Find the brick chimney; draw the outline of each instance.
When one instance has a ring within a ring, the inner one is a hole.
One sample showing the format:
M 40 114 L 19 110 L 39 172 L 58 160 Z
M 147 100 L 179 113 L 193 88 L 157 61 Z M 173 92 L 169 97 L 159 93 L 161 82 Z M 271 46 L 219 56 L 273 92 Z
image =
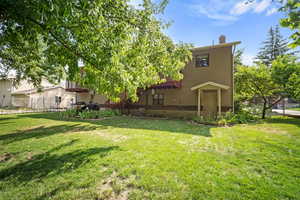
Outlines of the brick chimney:
M 225 35 L 221 35 L 219 38 L 219 44 L 223 44 L 226 43 L 226 36 Z

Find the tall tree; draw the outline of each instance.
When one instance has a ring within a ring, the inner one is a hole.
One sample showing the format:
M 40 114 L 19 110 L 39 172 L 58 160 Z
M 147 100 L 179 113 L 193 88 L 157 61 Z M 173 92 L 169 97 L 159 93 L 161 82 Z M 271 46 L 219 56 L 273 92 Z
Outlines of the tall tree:
M 278 56 L 282 55 L 291 54 L 291 55 L 295 53 L 293 51 L 292 53 L 288 47 L 288 41 L 285 39 L 283 37 L 280 33 L 279 26 L 274 27 L 276 28 L 271 27 L 268 33 L 268 37 L 267 40 L 262 43 L 263 45 L 260 49 L 260 50 L 257 56 L 257 59 L 264 64 L 268 66 L 270 66 L 273 60 L 275 60 Z
M 238 49 L 235 53 L 234 58 L 234 62 L 235 66 L 242 65 L 243 65 L 242 61 L 242 57 L 244 53 L 244 49 Z
M 300 1 L 298 0 L 273 0 L 271 1 L 277 4 L 281 4 L 278 6 L 280 7 L 279 10 L 280 11 L 284 12 L 286 15 L 286 17 L 280 20 L 280 25 L 284 27 L 286 27 L 292 30 L 294 32 L 293 33 L 290 38 L 294 41 L 288 45 L 293 48 L 300 46 Z M 255 2 L 257 0 L 248 0 L 244 3 L 246 4 Z
M 131 5 L 129 0 L 57 0 L 53 1 L 27 0 L 0 0 L 0 57 L 3 67 L 9 67 L 15 70 L 18 79 L 30 79 L 35 85 L 39 85 L 43 77 L 56 82 L 66 74 L 66 78 L 79 82 L 97 93 L 103 94 L 113 100 L 118 101 L 121 94 L 125 92 L 127 97 L 137 101 L 137 89 L 162 82 L 167 77 L 177 80 L 182 78 L 181 70 L 191 55 L 190 46 L 185 44 L 174 44 L 171 39 L 164 34 L 163 29 L 168 27 L 154 16 L 166 7 L 167 0 L 162 0 L 161 4 L 154 4 L 149 0 L 144 0 L 142 4 L 137 7 Z M 82 60 L 84 64 L 83 72 L 78 66 L 78 60 Z

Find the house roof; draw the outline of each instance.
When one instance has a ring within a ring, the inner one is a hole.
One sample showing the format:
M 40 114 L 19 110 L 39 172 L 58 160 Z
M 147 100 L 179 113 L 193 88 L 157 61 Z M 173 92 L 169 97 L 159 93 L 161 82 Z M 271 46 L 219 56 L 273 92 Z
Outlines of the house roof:
M 209 81 L 210 82 L 206 82 L 195 86 L 191 88 L 192 91 L 202 88 L 206 86 L 212 86 L 214 87 L 223 89 L 228 90 L 230 87 L 226 85 L 221 84 Z
M 237 45 L 241 43 L 241 41 L 234 41 L 236 42 L 225 43 L 214 45 L 199 47 L 193 48 L 192 51 L 195 50 L 204 50 L 209 49 L 220 48 L 224 47 L 233 46 Z
M 10 93 L 13 95 L 25 95 L 39 92 L 37 88 L 36 90 L 35 88 L 33 89 L 23 90 L 17 91 Z M 55 86 L 57 87 L 43 88 L 42 88 L 41 92 L 54 89 L 61 88 L 63 87 L 60 86 Z

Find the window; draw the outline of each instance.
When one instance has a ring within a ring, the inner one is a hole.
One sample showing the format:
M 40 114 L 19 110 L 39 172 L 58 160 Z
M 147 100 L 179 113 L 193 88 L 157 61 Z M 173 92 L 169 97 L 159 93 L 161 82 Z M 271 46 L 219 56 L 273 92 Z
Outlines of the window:
M 61 98 L 60 96 L 55 96 L 55 102 L 56 104 L 60 104 L 62 99 Z
M 209 54 L 204 54 L 206 55 L 199 55 L 195 56 L 195 63 L 196 67 L 208 67 L 209 65 Z
M 164 103 L 164 95 L 162 94 L 156 94 L 154 95 L 153 96 L 153 105 L 163 105 Z

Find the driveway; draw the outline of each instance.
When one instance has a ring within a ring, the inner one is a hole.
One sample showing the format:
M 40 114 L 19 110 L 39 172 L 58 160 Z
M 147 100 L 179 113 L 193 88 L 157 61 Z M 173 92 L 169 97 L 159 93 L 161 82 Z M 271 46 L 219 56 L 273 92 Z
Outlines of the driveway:
M 290 116 L 296 117 L 300 117 L 300 111 L 286 110 L 285 111 L 285 115 Z M 283 110 L 281 109 L 274 109 L 271 111 L 278 113 L 279 114 L 283 114 Z

